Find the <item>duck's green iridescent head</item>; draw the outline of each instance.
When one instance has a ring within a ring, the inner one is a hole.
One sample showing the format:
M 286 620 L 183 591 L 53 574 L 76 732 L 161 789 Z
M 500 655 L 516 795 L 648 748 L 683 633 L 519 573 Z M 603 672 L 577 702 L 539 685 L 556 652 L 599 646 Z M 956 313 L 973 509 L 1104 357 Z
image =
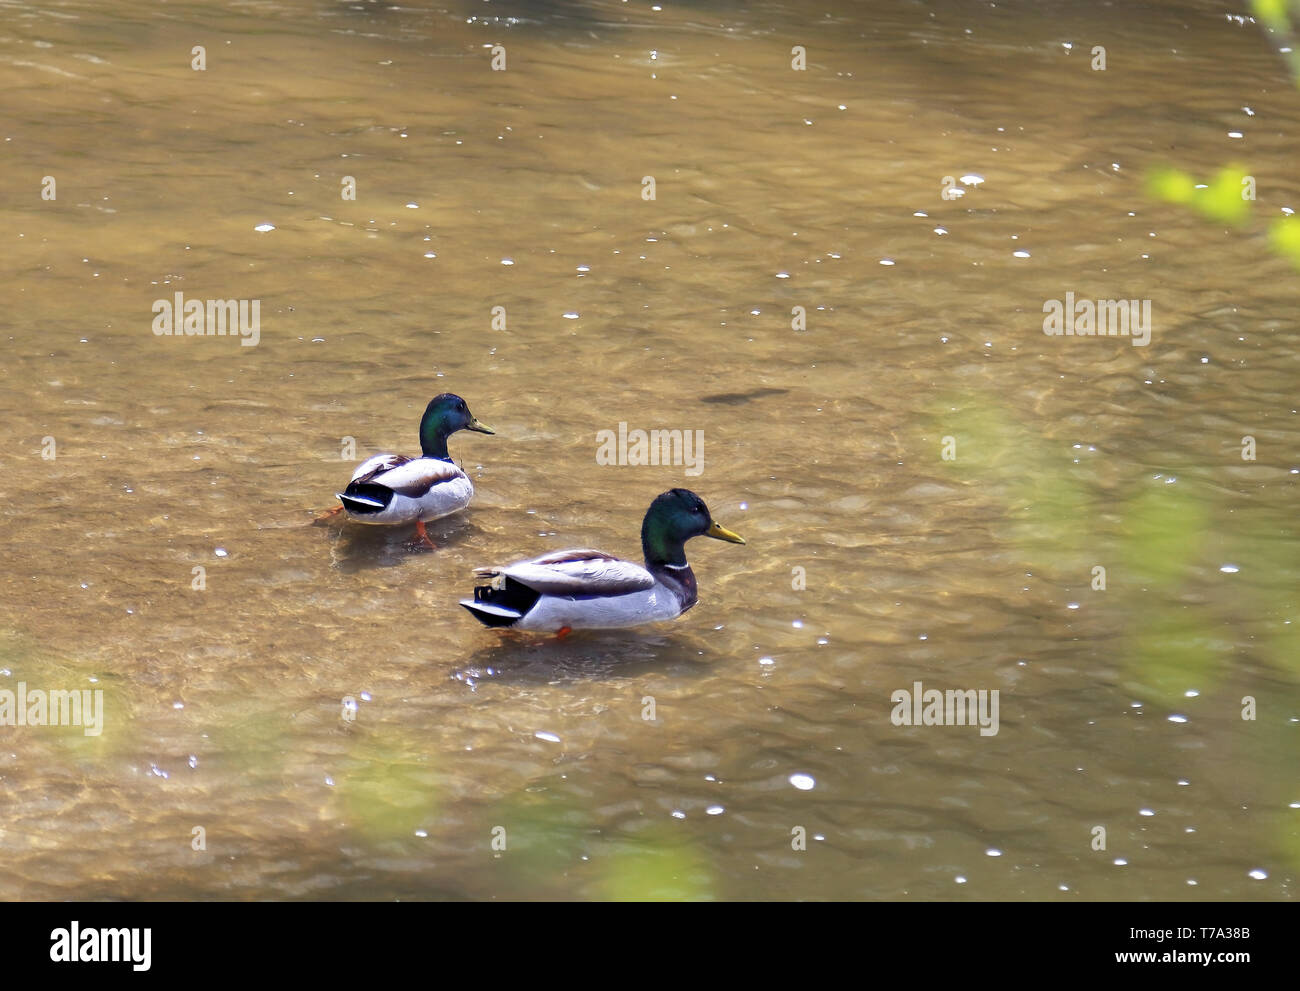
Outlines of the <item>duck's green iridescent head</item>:
M 464 400 L 455 394 L 444 393 L 431 400 L 425 410 L 420 425 L 420 437 L 423 456 L 448 460 L 447 439 L 454 432 L 464 429 L 493 435 L 493 430 L 479 421 L 473 416 Z
M 700 497 L 690 490 L 677 488 L 663 493 L 654 500 L 646 513 L 642 530 L 642 543 L 647 561 L 682 566 L 686 564 L 684 549 L 685 542 L 695 536 L 706 536 L 744 545 L 745 539 L 714 522 L 706 505 Z

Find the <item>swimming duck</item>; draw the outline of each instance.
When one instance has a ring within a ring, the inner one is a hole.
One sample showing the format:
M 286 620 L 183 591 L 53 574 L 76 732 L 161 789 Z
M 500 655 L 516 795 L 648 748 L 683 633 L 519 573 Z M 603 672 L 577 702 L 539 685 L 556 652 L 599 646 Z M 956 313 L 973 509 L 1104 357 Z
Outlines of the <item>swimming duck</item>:
M 690 609 L 698 599 L 697 582 L 685 557 L 684 544 L 690 538 L 701 535 L 744 545 L 744 539 L 715 522 L 703 500 L 691 490 L 676 488 L 657 496 L 647 511 L 641 528 L 645 567 L 590 549 L 560 551 L 506 566 L 476 569 L 476 576 L 488 583 L 475 588 L 474 597 L 459 602 L 485 626 L 553 632 L 563 636 L 571 630 L 619 628 L 672 619 Z
M 420 422 L 421 457 L 416 458 L 392 454 L 378 454 L 365 461 L 356 469 L 348 486 L 337 495 L 349 519 L 366 524 L 393 525 L 414 522 L 420 538 L 432 547 L 423 524 L 466 507 L 473 495 L 473 486 L 467 475 L 448 457 L 447 438 L 461 428 L 492 435 L 494 431 L 475 418 L 462 398 L 449 392 L 431 399 Z

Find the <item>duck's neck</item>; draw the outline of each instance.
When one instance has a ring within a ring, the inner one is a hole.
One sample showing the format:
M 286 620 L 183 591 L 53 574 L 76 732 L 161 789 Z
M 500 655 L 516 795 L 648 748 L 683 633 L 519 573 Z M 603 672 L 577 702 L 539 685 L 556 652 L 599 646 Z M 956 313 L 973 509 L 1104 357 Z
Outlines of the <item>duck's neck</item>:
M 675 566 L 647 561 L 648 569 L 656 580 L 671 590 L 679 602 L 681 611 L 685 612 L 696 604 L 698 597 L 698 585 L 690 565 Z
M 437 430 L 422 431 L 421 438 L 422 455 L 426 458 L 431 458 L 451 462 L 447 446 L 447 434 Z
M 659 581 L 673 591 L 680 603 L 683 613 L 697 602 L 698 590 L 696 579 L 685 557 L 684 542 L 671 540 L 652 531 L 648 525 L 643 525 L 642 542 L 647 570 Z

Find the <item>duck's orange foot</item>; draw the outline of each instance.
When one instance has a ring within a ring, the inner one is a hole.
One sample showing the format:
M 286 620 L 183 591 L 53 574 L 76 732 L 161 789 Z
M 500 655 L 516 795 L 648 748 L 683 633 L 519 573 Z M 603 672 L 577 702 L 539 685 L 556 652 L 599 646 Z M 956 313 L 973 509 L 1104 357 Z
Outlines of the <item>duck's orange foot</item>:
M 416 532 L 420 540 L 413 545 L 417 547 L 422 546 L 426 547 L 431 550 L 437 550 L 436 546 L 428 535 L 423 521 L 417 521 L 416 526 Z
M 333 508 L 316 517 L 311 521 L 310 525 L 316 526 L 323 525 L 336 516 L 344 510 L 344 506 L 341 504 Z
M 556 631 L 555 636 L 549 639 L 532 640 L 528 644 L 529 647 L 536 648 L 544 648 L 548 645 L 553 645 L 559 642 L 573 632 L 570 626 L 565 625 Z

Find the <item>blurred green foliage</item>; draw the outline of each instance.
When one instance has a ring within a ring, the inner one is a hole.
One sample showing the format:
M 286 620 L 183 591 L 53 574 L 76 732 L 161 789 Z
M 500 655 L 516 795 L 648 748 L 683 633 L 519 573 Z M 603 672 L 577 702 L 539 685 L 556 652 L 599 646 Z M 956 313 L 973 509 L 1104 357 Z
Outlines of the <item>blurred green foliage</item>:
M 1157 168 L 1147 174 L 1147 193 L 1167 202 L 1188 206 L 1208 219 L 1241 226 L 1250 217 L 1252 200 L 1246 197 L 1252 191 L 1253 179 L 1245 168 L 1237 165 L 1224 166 L 1210 183 L 1199 183 L 1189 174 L 1181 170 L 1170 168 Z
M 1257 20 L 1265 26 L 1278 40 L 1275 46 L 1280 54 L 1285 57 L 1296 83 L 1300 87 L 1300 52 L 1296 52 L 1295 39 L 1295 25 L 1300 19 L 1300 2 L 1288 3 L 1288 0 L 1252 0 L 1252 11 Z
M 1255 200 L 1255 180 L 1249 169 L 1239 165 L 1227 165 L 1209 182 L 1199 182 L 1188 172 L 1172 167 L 1159 167 L 1148 172 L 1146 182 L 1147 194 L 1158 200 L 1188 207 L 1208 220 L 1245 228 L 1251 217 Z M 1300 53 L 1296 46 L 1295 25 L 1300 22 L 1300 0 L 1253 0 L 1252 7 L 1255 17 L 1273 36 L 1278 53 L 1285 58 L 1294 81 L 1300 88 Z M 1300 269 L 1300 222 L 1290 215 L 1274 219 L 1267 227 L 1267 242 L 1271 250 Z
M 1270 227 L 1269 234 L 1271 245 L 1275 251 L 1291 259 L 1300 267 L 1300 220 L 1293 216 L 1288 216 L 1275 221 Z
M 956 460 L 940 464 L 970 487 L 971 495 L 955 505 L 960 513 L 986 514 L 998 554 L 1009 548 L 1026 571 L 1060 586 L 1064 596 L 1088 594 L 1093 565 L 1106 567 L 1108 588 L 1089 635 L 1117 634 L 1113 649 L 1125 680 L 1140 697 L 1171 707 L 1184 705 L 1184 692 L 1195 687 L 1204 695 L 1227 686 L 1234 675 L 1235 647 L 1243 637 L 1260 636 L 1260 658 L 1282 670 L 1297 671 L 1299 627 L 1287 624 L 1300 597 L 1300 567 L 1292 527 L 1270 506 L 1242 514 L 1198 478 L 1198 466 L 1168 451 L 1132 452 L 1137 462 L 1162 463 L 1159 475 L 1140 469 L 1125 479 L 1105 470 L 1106 460 L 1011 415 L 1000 396 L 965 391 L 938 396 L 915 441 L 938 457 L 940 437 L 956 437 Z M 1242 574 L 1224 574 L 1219 566 L 1231 561 L 1250 563 Z M 972 507 L 971 498 L 985 504 L 983 510 Z
M 705 860 L 689 843 L 685 843 L 666 827 L 657 827 L 636 838 L 635 842 L 612 845 L 603 861 L 601 896 L 609 901 L 697 901 L 714 899 L 714 880 Z
M 336 777 L 337 796 L 342 802 L 343 816 L 349 828 L 378 846 L 389 841 L 409 840 L 420 827 L 427 829 L 437 822 L 443 783 L 437 769 L 425 753 L 419 734 L 398 732 L 387 729 L 381 732 L 352 734 L 346 759 Z
M 1246 228 L 1251 217 L 1254 201 L 1254 177 L 1241 165 L 1224 166 L 1209 183 L 1198 183 L 1191 174 L 1177 168 L 1161 167 L 1150 170 L 1146 178 L 1147 194 L 1155 199 L 1188 207 L 1208 220 Z M 1268 226 L 1268 243 L 1275 253 L 1290 260 L 1295 267 L 1300 268 L 1300 224 L 1295 217 L 1289 215 L 1274 219 Z
M 490 828 L 500 828 L 509 839 L 506 851 L 498 854 L 499 872 L 494 883 L 515 898 L 572 898 L 576 884 L 583 897 L 609 901 L 694 901 L 715 899 L 717 880 L 696 840 L 679 824 L 648 823 L 634 831 L 607 828 L 572 796 L 557 790 L 535 793 L 525 790 L 511 795 L 497 805 L 480 831 L 486 839 Z
M 1193 492 L 1189 482 L 1170 485 L 1161 483 L 1147 483 L 1123 505 L 1117 550 L 1121 573 L 1131 576 L 1130 583 L 1167 591 L 1175 588 L 1203 556 L 1204 539 L 1212 524 L 1209 506 Z
M 1205 612 L 1193 606 L 1164 605 L 1151 611 L 1152 615 L 1133 632 L 1124 670 L 1124 683 L 1135 694 L 1170 708 L 1178 708 L 1186 703 L 1185 691 L 1193 687 L 1202 692 L 1218 686 L 1226 672 L 1228 657 L 1214 641 Z

